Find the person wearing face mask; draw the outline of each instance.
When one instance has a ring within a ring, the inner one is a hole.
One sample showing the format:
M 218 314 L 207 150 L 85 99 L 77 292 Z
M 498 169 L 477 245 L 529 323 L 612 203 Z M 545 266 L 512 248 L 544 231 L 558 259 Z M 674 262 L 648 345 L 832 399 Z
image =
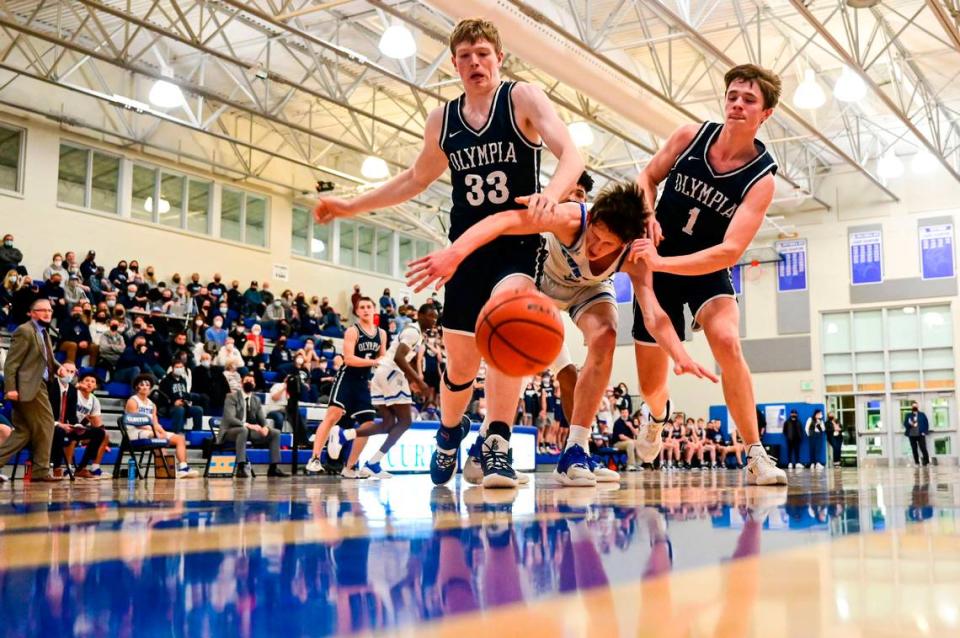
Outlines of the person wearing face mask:
M 180 360 L 174 362 L 169 372 L 160 382 L 160 404 L 161 413 L 170 418 L 171 422 L 168 430 L 175 433 L 183 432 L 186 420 L 191 418 L 193 425 L 193 431 L 200 431 L 203 427 L 202 419 L 203 411 L 200 406 L 194 405 L 192 393 L 190 391 L 189 372 Z
M 283 307 L 282 300 L 278 298 L 274 300 L 268 305 L 264 311 L 262 317 L 264 325 L 271 327 L 281 320 L 288 319 L 287 310 Z
M 73 385 L 77 371 L 75 366 L 69 362 L 62 365 L 57 373 L 56 379 L 48 382 L 48 394 L 55 419 L 54 435 L 51 447 L 51 457 L 54 467 L 54 476 L 62 478 L 62 464 L 72 464 L 72 459 L 65 456 L 64 451 L 70 442 L 84 442 L 86 447 L 82 458 L 77 467 L 75 479 L 93 479 L 97 478 L 88 468 L 97 455 L 105 439 L 105 431 L 101 428 L 89 428 L 79 424 L 78 415 L 78 389 Z
M 823 469 L 824 466 L 820 459 L 825 459 L 825 442 L 826 426 L 823 420 L 823 414 L 820 409 L 816 409 L 813 414 L 806 422 L 805 429 L 809 442 L 812 468 Z
M 66 286 L 64 296 L 68 308 L 72 308 L 76 305 L 90 301 L 82 285 L 78 274 L 71 274 Z
M 787 460 L 789 469 L 796 469 L 800 465 L 800 448 L 803 436 L 803 427 L 799 420 L 797 411 L 794 409 L 790 411 L 790 417 L 784 422 L 783 429 L 783 435 L 786 441 L 787 447 Z
M 97 366 L 105 369 L 112 370 L 116 367 L 120 357 L 126 348 L 125 339 L 121 330 L 121 323 L 115 319 L 110 319 L 107 325 L 107 329 L 101 336 L 98 342 L 99 348 Z
M 247 342 L 252 342 L 254 346 L 254 352 L 258 355 L 262 355 L 265 350 L 265 340 L 262 334 L 262 327 L 258 324 L 254 324 L 251 328 L 251 332 L 245 336 Z
M 128 382 L 141 374 L 150 374 L 158 378 L 164 376 L 164 371 L 149 348 L 146 338 L 142 335 L 138 335 L 133 340 L 131 344 L 123 353 L 118 361 L 116 370 L 113 376 L 114 380 Z
M 195 296 L 203 286 L 200 282 L 200 278 L 199 273 L 193 272 L 190 277 L 190 281 L 186 285 L 186 287 L 191 296 Z
M 56 272 L 60 274 L 61 278 L 60 280 L 62 285 L 67 281 L 69 274 L 66 268 L 63 264 L 63 256 L 59 253 L 54 253 L 50 263 L 43 272 L 43 280 L 50 280 L 53 273 Z
M 293 355 L 287 345 L 287 336 L 279 336 L 269 356 L 269 366 L 271 370 L 281 375 L 286 375 L 293 369 Z
M 318 362 L 316 367 L 311 371 L 311 383 L 316 390 L 317 400 L 323 402 L 329 400 L 337 374 L 329 365 L 326 358 L 321 357 Z
M 92 337 L 88 327 L 83 319 L 81 306 L 74 306 L 69 319 L 60 325 L 60 344 L 58 349 L 66 354 L 67 362 L 74 364 L 84 356 L 89 354 L 91 358 L 91 365 L 96 365 L 96 349 L 91 347 Z
M 20 273 L 20 265 L 23 260 L 23 256 L 22 251 L 14 247 L 14 236 L 8 233 L 4 235 L 2 245 L 0 245 L 0 272 L 6 272 L 9 270 L 16 270 Z
M 218 316 L 213 318 L 213 325 L 207 329 L 204 334 L 204 341 L 209 342 L 213 342 L 219 347 L 224 346 L 228 337 L 228 333 L 223 327 L 223 318 Z
M 47 298 L 51 303 L 54 309 L 54 317 L 58 323 L 64 320 L 68 313 L 65 297 L 65 293 L 60 272 L 56 271 L 51 274 L 51 278 L 40 286 L 39 297 Z
M 108 279 L 113 287 L 118 291 L 125 290 L 129 279 L 129 274 L 127 268 L 127 261 L 122 260 L 108 273 Z
M 919 409 L 919 405 L 917 401 L 913 401 L 911 407 L 911 411 L 905 415 L 903 423 L 905 434 L 909 439 L 912 453 L 916 466 L 920 466 L 922 457 L 922 465 L 925 466 L 929 465 L 929 456 L 926 441 L 926 436 L 929 431 L 929 422 L 926 414 Z
M 298 352 L 294 359 L 293 368 L 289 376 L 295 376 L 297 377 L 295 386 L 299 388 L 299 401 L 307 402 L 316 400 L 311 383 L 311 375 L 306 366 L 304 357 Z
M 79 270 L 82 280 L 89 285 L 91 279 L 97 271 L 98 267 L 95 260 L 96 256 L 96 252 L 94 250 L 90 250 L 79 266 Z
M 4 325 L 6 325 L 11 314 L 14 295 L 19 286 L 20 277 L 16 270 L 10 269 L 5 272 L 3 281 L 0 287 L 0 321 Z
M 262 311 L 263 307 L 263 300 L 259 288 L 259 284 L 255 281 L 251 281 L 249 287 L 244 291 L 242 296 L 243 300 L 243 307 L 242 314 L 245 316 L 259 315 Z
M 155 270 L 153 266 L 147 266 L 143 280 L 143 281 L 150 289 L 157 288 L 161 282 L 156 278 L 155 274 Z
M 86 281 L 90 291 L 90 297 L 93 301 L 98 302 L 106 300 L 108 296 L 113 294 L 111 291 L 112 286 L 105 276 L 103 268 L 98 266 L 93 274 Z
M 135 308 L 143 308 L 146 300 L 138 297 L 138 288 L 136 283 L 130 282 L 123 289 L 123 293 L 119 300 L 119 304 L 128 310 Z
M 252 475 L 246 461 L 246 442 L 270 446 L 270 465 L 267 473 L 267 477 L 285 477 L 289 475 L 279 469 L 280 457 L 280 431 L 267 425 L 262 404 L 255 394 L 255 381 L 252 375 L 246 375 L 243 379 L 241 390 L 232 393 L 226 397 L 221 425 L 219 443 L 235 443 L 238 478 L 250 478 Z
M 214 273 L 213 280 L 206 285 L 211 295 L 218 299 L 221 298 L 226 299 L 225 294 L 227 290 L 226 286 L 222 281 L 222 277 L 220 273 Z

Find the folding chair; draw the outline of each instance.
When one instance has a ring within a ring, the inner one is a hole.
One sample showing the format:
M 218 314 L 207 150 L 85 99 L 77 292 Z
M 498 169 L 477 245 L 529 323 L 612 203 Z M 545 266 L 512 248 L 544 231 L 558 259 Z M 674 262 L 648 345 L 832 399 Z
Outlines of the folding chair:
M 155 455 L 157 450 L 161 450 L 169 446 L 167 439 L 154 438 L 130 440 L 126 427 L 140 427 L 152 425 L 152 419 L 146 415 L 124 413 L 118 419 L 118 424 L 121 434 L 121 442 L 114 468 L 113 479 L 120 478 L 120 473 L 125 452 L 129 454 L 134 460 L 138 480 L 147 478 L 151 464 L 149 463 L 141 470 L 144 463 L 144 456 L 150 451 Z

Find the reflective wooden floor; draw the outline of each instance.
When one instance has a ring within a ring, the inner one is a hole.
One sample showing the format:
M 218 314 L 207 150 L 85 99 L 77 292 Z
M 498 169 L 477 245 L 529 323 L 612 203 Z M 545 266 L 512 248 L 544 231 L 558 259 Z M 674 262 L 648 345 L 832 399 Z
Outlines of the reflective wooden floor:
M 456 484 L 451 488 L 433 488 L 426 476 L 410 476 L 379 482 L 324 479 L 149 481 L 130 490 L 125 481 L 57 486 L 18 483 L 0 486 L 0 636 L 320 636 L 355 633 L 461 636 L 960 636 L 960 470 L 940 468 L 919 470 L 792 471 L 790 489 L 746 487 L 735 471 L 626 474 L 619 489 L 558 488 L 547 474 L 537 474 L 529 488 L 493 491 Z

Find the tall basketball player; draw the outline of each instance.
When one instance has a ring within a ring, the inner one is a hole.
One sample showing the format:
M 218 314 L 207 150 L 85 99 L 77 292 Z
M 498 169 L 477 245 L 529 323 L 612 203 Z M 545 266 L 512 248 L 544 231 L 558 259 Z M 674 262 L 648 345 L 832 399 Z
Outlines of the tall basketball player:
M 739 313 L 729 272 L 757 234 L 774 195 L 777 164 L 756 136 L 759 127 L 772 115 L 781 93 L 781 79 L 769 70 L 750 64 L 735 67 L 725 74 L 725 122 L 685 126 L 675 131 L 637 178 L 648 208 L 652 210 L 658 183 L 666 182 L 656 209 L 656 219 L 647 238 L 636 241 L 630 259 L 642 259 L 654 273 L 653 286 L 657 300 L 671 318 L 678 334 L 684 335 L 683 304 L 687 304 L 693 316 L 693 330 L 703 330 L 720 369 L 725 402 L 748 449 L 747 480 L 754 485 L 786 484 L 786 474 L 767 456 L 760 442 L 751 374 L 742 353 L 739 337 Z M 653 418 L 637 445 L 644 461 L 650 462 L 660 450 L 662 426 L 669 417 L 667 378 L 668 354 L 655 343 L 635 306 L 634 335 L 639 384 Z
M 318 223 L 399 204 L 419 194 L 449 167 L 452 185 L 451 242 L 478 221 L 490 215 L 516 207 L 515 197 L 529 197 L 525 204 L 535 213 L 551 212 L 583 171 L 583 162 L 564 125 L 541 89 L 530 84 L 501 82 L 500 71 L 504 56 L 498 31 L 493 23 L 480 19 L 467 19 L 458 23 L 450 37 L 451 59 L 463 83 L 464 94 L 430 113 L 425 126 L 424 145 L 414 164 L 380 187 L 351 200 L 322 197 L 313 211 Z M 441 427 L 436 435 L 437 449 L 431 461 L 431 476 L 436 485 L 448 483 L 456 472 L 459 444 L 470 427 L 465 415 L 480 360 L 473 333 L 479 310 L 497 289 L 532 289 L 539 236 L 503 237 L 473 254 L 447 286 L 442 326 L 448 361 L 441 390 Z M 485 440 L 481 461 L 484 487 L 515 487 L 519 477 L 509 464 L 509 439 L 522 381 L 490 369 L 487 380 L 488 413 L 484 424 Z M 549 187 L 539 192 L 540 151 L 544 142 L 559 160 Z

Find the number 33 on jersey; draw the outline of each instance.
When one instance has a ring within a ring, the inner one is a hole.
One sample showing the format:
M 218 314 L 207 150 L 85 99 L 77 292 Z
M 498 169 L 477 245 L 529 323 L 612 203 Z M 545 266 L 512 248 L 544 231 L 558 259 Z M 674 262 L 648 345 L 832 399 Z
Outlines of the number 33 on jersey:
M 534 144 L 525 137 L 516 124 L 511 96 L 515 83 L 503 81 L 497 90 L 485 123 L 481 128 L 475 129 L 466 122 L 462 114 L 464 95 L 446 104 L 439 145 L 448 159 L 452 185 L 452 201 L 450 239 L 454 240 L 471 226 L 487 216 L 517 207 L 514 198 L 540 192 L 539 176 L 541 144 Z

